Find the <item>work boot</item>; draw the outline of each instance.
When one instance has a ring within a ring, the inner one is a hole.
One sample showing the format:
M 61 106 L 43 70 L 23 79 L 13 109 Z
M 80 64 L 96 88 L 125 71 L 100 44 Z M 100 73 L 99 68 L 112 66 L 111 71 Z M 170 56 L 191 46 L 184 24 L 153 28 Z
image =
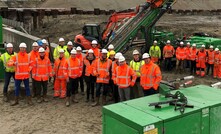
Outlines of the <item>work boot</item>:
M 14 101 L 11 105 L 12 106 L 18 105 L 19 104 L 19 100 L 18 96 L 15 96 L 15 100 Z
M 5 92 L 4 94 L 3 99 L 4 102 L 8 102 L 8 96 Z
M 102 105 L 106 105 L 106 96 L 102 96 Z
M 95 103 L 94 103 L 90 106 L 94 107 L 99 105 L 99 97 L 96 97 Z
M 78 103 L 78 100 L 75 99 L 75 95 L 72 95 L 72 102 L 77 103 Z
M 27 101 L 28 105 L 33 105 L 32 98 L 31 96 L 27 96 Z
M 70 97 L 66 97 L 66 107 L 69 107 L 70 105 Z
M 43 95 L 43 100 L 44 102 L 48 102 L 47 96 L 45 95 Z
M 41 103 L 42 102 L 42 98 L 39 96 L 38 95 L 37 102 L 37 103 Z

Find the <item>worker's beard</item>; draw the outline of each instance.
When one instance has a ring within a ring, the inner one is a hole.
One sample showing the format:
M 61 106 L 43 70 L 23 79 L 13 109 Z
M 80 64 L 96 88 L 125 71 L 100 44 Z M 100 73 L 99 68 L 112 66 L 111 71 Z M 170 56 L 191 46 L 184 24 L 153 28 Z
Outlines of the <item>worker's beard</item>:
M 41 59 L 43 60 L 45 56 L 44 54 L 44 56 L 40 56 Z

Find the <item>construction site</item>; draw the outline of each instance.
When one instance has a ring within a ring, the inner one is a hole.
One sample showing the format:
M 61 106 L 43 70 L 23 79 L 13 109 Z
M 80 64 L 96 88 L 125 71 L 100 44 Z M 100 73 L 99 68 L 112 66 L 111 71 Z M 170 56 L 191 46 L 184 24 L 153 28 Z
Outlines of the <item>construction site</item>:
M 80 46 L 86 53 L 91 47 L 91 41 L 95 39 L 99 43 L 101 48 L 107 49 L 110 44 L 114 44 L 114 51 L 118 52 L 122 52 L 128 64 L 133 58 L 133 50 L 137 49 L 141 53 L 149 53 L 149 50 L 156 39 L 162 51 L 168 40 L 170 40 L 172 45 L 176 49 L 180 42 L 195 44 L 198 50 L 203 45 L 208 49 L 212 46 L 221 50 L 221 0 L 157 0 L 148 5 L 146 0 L 55 0 L 26 0 L 22 1 L 12 0 L 0 1 L 0 12 L 2 23 L 0 38 L 1 48 L 1 53 L 5 52 L 5 45 L 8 43 L 13 43 L 15 52 L 19 52 L 19 44 L 24 41 L 27 45 L 27 52 L 32 51 L 32 43 L 45 38 L 50 44 L 50 50 L 54 50 L 58 43 L 60 38 L 64 38 L 66 43 L 72 41 L 75 47 Z M 54 89 L 53 80 L 48 83 L 48 103 L 37 103 L 35 97 L 32 100 L 34 104 L 30 106 L 26 104 L 25 95 L 25 91 L 21 90 L 20 100 L 19 105 L 12 107 L 9 102 L 2 101 L 3 97 L 4 77 L 4 67 L 1 63 L 0 86 L 2 90 L 0 93 L 0 134 L 64 134 L 68 133 L 79 134 L 129 134 L 221 134 L 221 100 L 221 86 L 220 79 L 213 77 L 213 74 L 202 77 L 188 72 L 189 68 L 185 68 L 183 73 L 176 73 L 176 63 L 173 64 L 173 68 L 169 71 L 164 69 L 164 60 L 162 56 L 159 63 L 162 74 L 162 79 L 158 94 L 118 103 L 114 103 L 110 96 L 107 99 L 107 104 L 94 107 L 90 106 L 93 102 L 85 102 L 86 96 L 86 84 L 84 88 L 85 95 L 79 93 L 75 96 L 79 102 L 66 107 L 65 99 L 53 98 Z M 12 79 L 8 88 L 10 100 L 14 99 L 14 92 L 15 84 Z M 172 99 L 165 98 L 163 95 L 171 97 Z M 186 84 L 190 78 L 191 84 Z M 30 89 L 33 84 L 30 81 Z M 159 5 L 158 1 L 163 1 Z M 84 36 L 86 32 L 88 37 Z M 164 103 L 169 105 L 164 106 Z

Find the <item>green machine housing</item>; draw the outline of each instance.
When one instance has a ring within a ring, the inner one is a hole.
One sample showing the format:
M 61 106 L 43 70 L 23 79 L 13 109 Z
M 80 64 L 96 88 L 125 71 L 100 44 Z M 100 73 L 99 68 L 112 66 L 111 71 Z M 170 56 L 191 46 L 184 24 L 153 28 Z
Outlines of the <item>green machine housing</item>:
M 148 106 L 149 103 L 156 102 L 166 101 L 171 99 L 158 94 L 128 101 L 123 102 L 106 106 L 103 107 L 103 117 L 102 115 L 103 123 L 103 134 L 221 134 L 221 90 L 217 89 L 203 85 L 193 86 L 194 87 L 185 88 L 178 90 L 186 96 L 188 100 L 188 104 L 194 105 L 194 108 L 185 108 L 183 115 L 178 111 L 173 110 L 175 106 L 165 105 L 161 108 L 156 108 Z M 174 93 L 177 91 L 171 91 Z

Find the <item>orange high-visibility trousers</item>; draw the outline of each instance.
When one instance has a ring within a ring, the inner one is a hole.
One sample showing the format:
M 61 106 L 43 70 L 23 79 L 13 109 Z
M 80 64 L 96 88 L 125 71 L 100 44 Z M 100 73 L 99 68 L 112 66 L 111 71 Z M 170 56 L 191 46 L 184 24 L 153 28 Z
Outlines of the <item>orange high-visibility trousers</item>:
M 214 68 L 213 77 L 215 78 L 219 77 L 220 79 L 220 73 L 221 75 L 220 69 L 220 65 L 218 65 L 214 64 Z
M 56 97 L 65 98 L 66 96 L 66 83 L 67 85 L 66 80 L 55 79 L 54 86 L 54 97 Z

